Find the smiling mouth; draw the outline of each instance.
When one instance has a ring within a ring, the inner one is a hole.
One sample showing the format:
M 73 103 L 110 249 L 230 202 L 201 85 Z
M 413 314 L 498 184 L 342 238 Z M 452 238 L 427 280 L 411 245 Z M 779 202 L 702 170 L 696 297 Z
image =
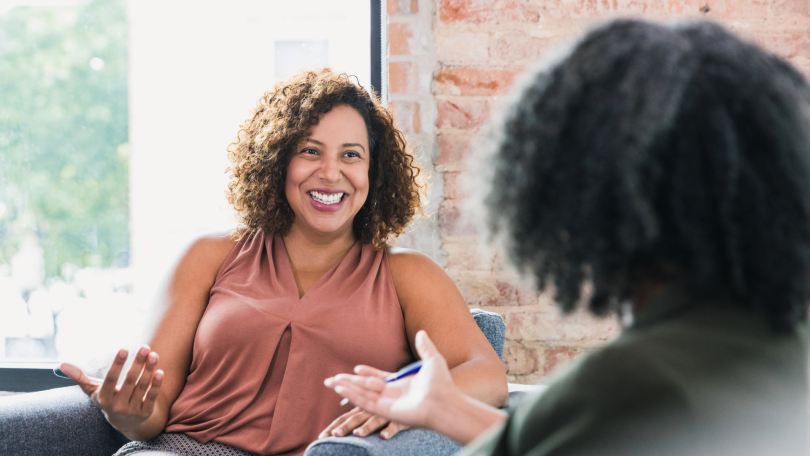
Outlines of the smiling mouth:
M 340 203 L 345 195 L 346 194 L 342 192 L 328 194 L 315 191 L 311 191 L 307 193 L 316 201 L 322 204 L 327 205 L 331 205 L 335 204 Z

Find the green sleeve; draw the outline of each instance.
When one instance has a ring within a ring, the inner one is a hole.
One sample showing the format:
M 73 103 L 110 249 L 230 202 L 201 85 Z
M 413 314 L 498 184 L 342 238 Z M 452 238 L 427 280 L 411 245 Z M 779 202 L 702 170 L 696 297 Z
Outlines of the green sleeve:
M 607 348 L 592 355 L 542 393 L 528 397 L 518 405 L 503 427 L 492 431 L 464 450 L 463 455 L 543 456 L 638 455 L 688 454 L 692 445 L 687 437 L 696 433 L 686 401 L 677 385 L 656 368 L 656 363 L 645 362 L 643 358 L 623 350 Z

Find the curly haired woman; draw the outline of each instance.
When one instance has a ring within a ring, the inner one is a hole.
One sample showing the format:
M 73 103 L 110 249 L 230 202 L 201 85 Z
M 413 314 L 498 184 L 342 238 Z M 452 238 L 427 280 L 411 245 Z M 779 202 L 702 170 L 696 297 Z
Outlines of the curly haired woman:
M 134 441 L 120 449 L 119 455 L 165 450 L 194 454 L 300 454 L 319 436 L 367 435 L 380 429 L 382 438 L 390 438 L 405 426 L 340 403 L 322 385 L 322 380 L 362 363 L 393 371 L 414 360 L 414 337 L 420 329 L 436 334 L 436 344 L 448 361 L 455 384 L 464 392 L 492 406 L 501 406 L 507 398 L 505 373 L 499 359 L 475 323 L 457 288 L 443 270 L 427 257 L 413 251 L 389 246 L 386 241 L 401 233 L 421 209 L 419 169 L 387 109 L 347 76 L 324 70 L 297 75 L 264 95 L 229 150 L 231 180 L 226 194 L 244 226 L 231 235 L 196 240 L 180 260 L 165 292 L 167 309 L 149 346 L 141 348 L 127 374 L 121 374 L 128 353 L 122 349 L 103 382 L 92 379 L 70 364 L 62 367 L 104 412 L 110 424 Z M 119 389 L 115 386 L 119 376 L 126 378 Z
M 493 179 L 487 203 L 492 228 L 505 235 L 513 262 L 533 275 L 541 287 L 553 283 L 562 309 L 572 310 L 585 284 L 591 282 L 590 310 L 599 315 L 631 306 L 634 321 L 615 341 L 585 357 L 541 394 L 522 401 L 509 416 L 460 392 L 453 384 L 444 360 L 424 332 L 415 338 L 425 364 L 417 376 L 384 385 L 378 370 L 362 367 L 358 376 L 342 375 L 326 382 L 360 407 L 410 424 L 433 428 L 465 444 L 479 438 L 464 455 L 621 455 L 808 455 L 808 303 L 810 299 L 810 88 L 805 78 L 783 60 L 735 37 L 718 25 L 700 22 L 667 26 L 621 19 L 589 32 L 563 59 L 533 75 L 509 111 L 494 149 Z

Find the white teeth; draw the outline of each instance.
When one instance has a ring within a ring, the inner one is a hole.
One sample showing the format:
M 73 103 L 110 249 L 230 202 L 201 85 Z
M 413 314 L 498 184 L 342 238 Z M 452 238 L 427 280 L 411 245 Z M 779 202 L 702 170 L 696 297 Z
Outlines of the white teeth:
M 343 192 L 331 194 L 327 194 L 315 191 L 311 191 L 310 194 L 315 200 L 323 204 L 331 205 L 340 202 L 344 194 Z

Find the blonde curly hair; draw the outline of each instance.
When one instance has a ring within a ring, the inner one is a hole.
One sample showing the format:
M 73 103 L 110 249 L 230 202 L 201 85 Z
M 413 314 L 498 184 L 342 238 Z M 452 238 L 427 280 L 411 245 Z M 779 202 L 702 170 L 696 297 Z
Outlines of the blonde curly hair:
M 421 168 L 415 157 L 409 152 L 403 134 L 394 126 L 393 117 L 376 96 L 370 94 L 346 74 L 337 74 L 328 68 L 299 74 L 285 81 L 277 83 L 274 90 L 266 92 L 258 102 L 250 118 L 241 126 L 236 141 L 229 146 L 228 155 L 231 165 L 228 169 L 230 180 L 226 193 L 228 201 L 237 212 L 238 220 L 247 229 L 235 231 L 234 239 L 261 229 L 267 233 L 286 234 L 294 221 L 295 215 L 286 199 L 285 188 L 287 169 L 296 147 L 311 134 L 311 128 L 317 124 L 321 116 L 337 106 L 346 105 L 357 111 L 365 121 L 370 146 L 369 191 L 368 198 L 353 220 L 354 233 L 361 242 L 371 244 L 379 250 L 392 236 L 400 235 L 419 212 L 423 216 L 422 202 L 426 187 L 420 176 Z

